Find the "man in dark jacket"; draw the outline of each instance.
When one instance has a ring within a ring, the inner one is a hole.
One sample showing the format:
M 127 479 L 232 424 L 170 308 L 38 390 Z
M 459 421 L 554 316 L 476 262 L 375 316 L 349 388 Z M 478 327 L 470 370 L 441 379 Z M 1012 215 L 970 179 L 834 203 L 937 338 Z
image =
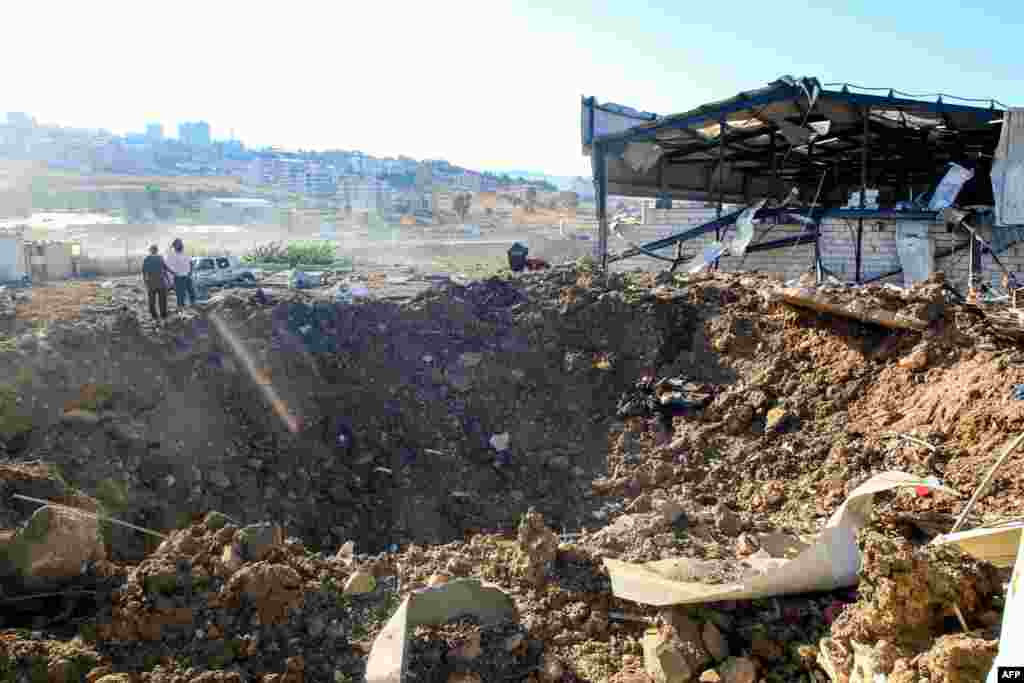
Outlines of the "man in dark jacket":
M 168 317 L 167 304 L 167 291 L 165 273 L 169 272 L 162 256 L 158 255 L 158 247 L 154 245 L 149 248 L 149 255 L 144 259 L 142 267 L 143 278 L 147 289 L 149 310 L 154 320 L 158 320 L 156 303 L 159 301 L 160 320 L 164 320 Z

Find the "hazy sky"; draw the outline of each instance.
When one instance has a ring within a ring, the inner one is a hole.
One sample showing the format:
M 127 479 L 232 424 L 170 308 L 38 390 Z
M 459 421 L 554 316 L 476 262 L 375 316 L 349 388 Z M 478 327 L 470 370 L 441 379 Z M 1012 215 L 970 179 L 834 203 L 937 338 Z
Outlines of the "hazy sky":
M 1018 48 L 1024 29 L 1024 2 L 1003 0 L 983 9 L 958 0 L 823 2 L 803 8 L 797 3 L 605 3 L 562 0 L 555 10 L 535 3 L 347 1 L 236 2 L 179 0 L 170 4 L 94 0 L 87 2 L 6 2 L 0 52 L 0 110 L 28 111 L 43 122 L 108 129 L 120 133 L 143 130 L 146 121 L 160 121 L 175 136 L 179 120 L 207 119 L 216 138 L 227 138 L 231 130 L 248 145 L 358 149 L 377 156 L 439 157 L 473 168 L 525 168 L 556 174 L 590 174 L 580 150 L 580 96 L 586 94 L 665 115 L 761 86 L 783 74 L 929 93 L 939 91 L 969 97 L 994 97 L 1012 105 L 1024 104 L 1024 53 Z

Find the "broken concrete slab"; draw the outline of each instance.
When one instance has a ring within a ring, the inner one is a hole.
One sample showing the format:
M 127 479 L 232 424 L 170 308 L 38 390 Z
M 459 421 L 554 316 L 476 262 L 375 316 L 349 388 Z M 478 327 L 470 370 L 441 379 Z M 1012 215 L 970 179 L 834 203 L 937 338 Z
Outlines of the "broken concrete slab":
M 408 640 L 414 628 L 424 625 L 438 625 L 465 616 L 474 616 L 483 625 L 490 625 L 515 618 L 516 612 L 515 604 L 509 596 L 501 590 L 472 579 L 460 579 L 408 595 L 378 635 L 371 650 L 367 664 L 366 677 L 368 683 L 398 683 L 403 681 L 408 660 Z
M 878 325 L 891 329 L 918 331 L 925 331 L 928 327 L 927 321 L 907 316 L 897 312 L 893 312 L 870 306 L 866 303 L 856 302 L 846 304 L 838 303 L 830 298 L 811 289 L 803 288 L 780 288 L 776 294 L 785 303 L 823 313 L 850 318 L 864 322 Z

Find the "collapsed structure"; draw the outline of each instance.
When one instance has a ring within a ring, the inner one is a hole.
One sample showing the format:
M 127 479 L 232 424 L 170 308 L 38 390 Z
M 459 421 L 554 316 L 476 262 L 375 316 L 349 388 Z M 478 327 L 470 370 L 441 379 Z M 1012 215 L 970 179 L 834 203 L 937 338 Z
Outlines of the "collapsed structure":
M 660 116 L 584 98 L 582 104 L 583 152 L 592 157 L 599 226 L 598 255 L 603 263 L 642 253 L 666 260 L 676 268 L 684 255 L 682 244 L 707 252 L 716 268 L 762 270 L 790 277 L 812 270 L 819 281 L 830 275 L 844 282 L 920 281 L 941 269 L 951 284 L 965 293 L 973 286 L 1000 286 L 1007 274 L 1024 269 L 1023 230 L 1012 225 L 1024 223 L 1014 207 L 1020 202 L 1013 150 L 1019 126 L 1003 124 L 1015 114 L 995 101 L 966 100 L 939 95 L 925 99 L 893 90 L 871 91 L 846 84 L 823 84 L 816 79 L 783 77 L 767 86 L 676 115 Z M 672 229 L 672 211 L 655 212 L 665 223 L 666 238 L 613 255 L 608 254 L 609 225 L 607 195 L 659 198 L 663 207 L 675 200 L 696 200 L 716 205 L 716 219 L 685 230 Z M 729 205 L 749 206 L 757 199 L 766 200 L 754 217 L 759 221 L 756 237 L 745 248 L 731 251 L 709 248 L 726 237 L 741 215 Z M 956 204 L 964 212 L 942 212 Z

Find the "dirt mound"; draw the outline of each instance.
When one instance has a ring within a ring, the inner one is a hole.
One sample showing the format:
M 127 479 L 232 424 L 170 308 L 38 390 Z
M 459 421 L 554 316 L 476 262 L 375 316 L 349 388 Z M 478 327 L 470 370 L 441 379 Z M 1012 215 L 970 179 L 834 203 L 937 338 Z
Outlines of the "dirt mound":
M 982 680 L 991 666 L 997 650 L 996 635 L 991 628 L 999 622 L 1000 613 L 994 609 L 1002 599 L 1002 578 L 997 570 L 945 547 L 914 548 L 904 540 L 886 538 L 868 530 L 861 537 L 863 563 L 857 603 L 846 608 L 832 626 L 830 637 L 821 640 L 819 661 L 834 681 L 873 681 L 877 675 L 891 675 L 894 680 L 915 681 L 921 675 L 929 680 L 954 681 Z
M 828 631 L 842 650 L 830 666 L 849 675 L 858 642 L 884 654 L 897 647 L 891 671 L 956 681 L 981 665 L 995 634 L 980 632 L 1001 589 L 982 566 L 887 539 L 868 542 L 863 596 L 833 627 L 829 624 L 856 595 L 800 596 L 657 613 L 613 598 L 602 558 L 642 561 L 685 557 L 719 568 L 722 582 L 749 557 L 788 557 L 814 534 L 853 488 L 873 474 L 894 469 L 940 478 L 968 496 L 995 449 L 1021 427 L 1014 399 L 1016 350 L 994 336 L 976 344 L 970 315 L 933 286 L 906 294 L 884 288 L 836 293 L 839 301 L 927 321 L 922 331 L 895 330 L 786 305 L 771 293 L 778 283 L 754 275 L 599 275 L 581 265 L 461 286 L 444 282 L 403 303 L 326 304 L 305 293 L 274 294 L 269 300 L 243 290 L 227 291 L 205 312 L 152 330 L 131 310 L 61 325 L 0 349 L 0 364 L 33 372 L 12 388 L 31 427 L 16 450 L 58 465 L 66 481 L 96 497 L 105 511 L 172 536 L 160 546 L 129 530 L 110 529 L 111 557 L 83 575 L 100 613 L 77 624 L 112 672 L 139 674 L 145 680 L 358 680 L 370 640 L 404 594 L 456 576 L 496 582 L 513 597 L 521 620 L 479 634 L 484 660 L 466 668 L 448 664 L 474 628 L 465 623 L 421 633 L 417 651 L 426 677 L 512 675 L 602 681 L 644 676 L 644 633 L 660 619 L 676 632 L 653 650 L 728 654 L 685 660 L 694 677 L 821 676 L 815 646 Z M 619 399 L 644 375 L 704 388 L 712 403 L 674 420 L 667 439 L 642 417 L 614 418 Z M 920 496 L 912 490 L 881 495 L 874 529 L 916 535 L 927 517 L 933 534 L 947 531 L 962 503 L 944 493 Z M 976 509 L 978 519 L 1020 512 L 1021 480 L 1010 465 Z M 943 604 L 954 594 L 972 632 L 960 634 Z M 926 603 L 900 607 L 888 597 L 912 588 Z M 513 658 L 501 643 L 519 635 L 526 641 Z M 348 540 L 367 555 L 334 551 Z M 19 657 L 19 672 L 36 666 Z

